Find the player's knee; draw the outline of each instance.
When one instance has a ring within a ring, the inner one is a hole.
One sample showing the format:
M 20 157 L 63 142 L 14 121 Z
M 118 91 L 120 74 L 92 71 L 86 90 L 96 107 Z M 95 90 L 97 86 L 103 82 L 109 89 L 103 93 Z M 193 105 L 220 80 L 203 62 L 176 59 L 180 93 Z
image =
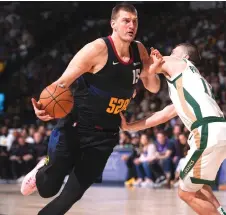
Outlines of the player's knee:
M 49 198 L 55 196 L 58 192 L 60 190 L 50 190 L 52 191 L 48 190 L 39 190 L 39 195 L 43 198 Z
M 183 191 L 180 187 L 178 190 L 178 195 L 180 199 L 186 202 L 190 201 L 191 200 L 191 196 L 189 192 L 187 192 Z
M 77 202 L 78 201 L 83 197 L 84 193 L 85 192 L 81 193 L 78 195 L 76 195 L 73 201 L 73 202 Z

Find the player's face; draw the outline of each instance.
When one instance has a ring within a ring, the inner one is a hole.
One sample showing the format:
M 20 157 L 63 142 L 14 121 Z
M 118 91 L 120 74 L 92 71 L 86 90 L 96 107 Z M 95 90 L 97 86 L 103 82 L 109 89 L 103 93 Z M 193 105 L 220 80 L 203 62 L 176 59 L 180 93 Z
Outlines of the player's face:
M 138 27 L 138 21 L 137 14 L 120 10 L 117 15 L 116 19 L 114 20 L 112 20 L 112 26 L 113 30 L 120 38 L 122 40 L 126 42 L 130 42 L 133 41 L 136 35 Z
M 173 49 L 170 56 L 175 56 L 173 57 L 182 58 L 180 59 L 185 58 L 187 57 L 187 56 L 186 52 L 185 52 L 183 48 L 184 47 L 178 46 L 177 47 Z

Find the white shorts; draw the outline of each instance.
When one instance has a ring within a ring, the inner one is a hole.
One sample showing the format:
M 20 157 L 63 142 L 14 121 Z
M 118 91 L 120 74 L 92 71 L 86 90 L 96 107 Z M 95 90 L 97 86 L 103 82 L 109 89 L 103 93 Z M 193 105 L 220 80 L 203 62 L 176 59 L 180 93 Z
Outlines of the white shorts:
M 185 191 L 190 192 L 196 192 L 202 188 L 204 184 L 210 185 L 214 184 L 216 177 L 218 171 L 222 163 L 226 157 L 226 122 L 216 122 L 203 125 L 193 130 L 189 136 L 188 141 L 190 148 L 184 162 L 180 176 L 180 188 Z

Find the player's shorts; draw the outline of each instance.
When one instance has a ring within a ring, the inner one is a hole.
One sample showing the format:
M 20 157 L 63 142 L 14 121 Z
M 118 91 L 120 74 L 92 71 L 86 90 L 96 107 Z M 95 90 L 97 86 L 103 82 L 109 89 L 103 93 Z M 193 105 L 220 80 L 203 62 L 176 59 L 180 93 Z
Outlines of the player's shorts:
M 202 188 L 204 184 L 211 185 L 215 183 L 216 176 L 219 169 L 222 163 L 226 157 L 226 122 L 213 122 L 209 123 L 202 123 L 192 130 L 191 134 L 189 135 L 188 142 L 190 148 L 184 162 L 180 176 L 180 188 L 185 191 L 190 192 L 196 192 Z

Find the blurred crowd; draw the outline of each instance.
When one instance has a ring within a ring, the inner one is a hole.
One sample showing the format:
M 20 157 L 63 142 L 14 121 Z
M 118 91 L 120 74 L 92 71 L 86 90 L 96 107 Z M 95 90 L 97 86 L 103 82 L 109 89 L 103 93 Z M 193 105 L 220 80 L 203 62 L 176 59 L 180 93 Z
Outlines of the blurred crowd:
M 21 128 L 16 129 L 14 128 L 10 128 L 6 125 L 2 125 L 0 132 L 1 132 L 0 139 L 0 178 L 8 181 L 13 180 L 18 182 L 22 182 L 23 177 L 30 171 L 34 168 L 37 163 L 44 157 L 46 156 L 47 152 L 47 146 L 49 137 L 51 133 L 52 127 L 46 127 L 42 125 L 38 126 L 33 125 L 27 126 L 26 125 Z
M 173 186 L 174 187 L 178 186 L 179 175 L 183 162 L 189 148 L 187 141 L 188 134 L 182 131 L 182 127 L 179 125 L 175 125 L 172 132 L 167 134 L 164 130 L 156 130 L 155 134 L 151 135 L 144 132 L 140 133 L 136 133 L 120 132 L 120 146 L 127 147 L 132 149 L 131 155 L 123 155 L 121 159 L 125 161 L 128 168 L 128 174 L 127 179 L 125 183 L 126 186 L 133 186 L 154 188 L 158 188 L 166 185 L 169 187 Z
M 38 98 L 42 89 L 60 76 L 73 56 L 82 46 L 96 38 L 109 35 L 111 31 L 109 24 L 110 14 L 114 2 L 105 3 L 105 10 L 100 13 L 92 8 L 92 2 L 88 8 L 82 2 L 69 2 L 62 7 L 58 5 L 53 7 L 51 3 L 33 5 L 28 3 L 6 3 L 0 7 L 0 86 L 5 86 L 1 90 L 6 95 L 5 106 L 5 113 L 0 116 L 1 135 L 0 140 L 0 178 L 19 178 L 29 169 L 45 154 L 47 141 L 54 121 L 44 126 L 37 121 L 30 101 L 32 97 Z M 213 92 L 217 101 L 225 114 L 226 112 L 226 27 L 226 8 L 216 8 L 194 11 L 185 3 L 168 4 L 167 10 L 163 9 L 162 5 L 147 3 L 138 3 L 137 8 L 140 21 L 137 39 L 143 42 L 148 50 L 153 46 L 163 54 L 168 55 L 176 44 L 183 42 L 192 42 L 199 48 L 202 61 L 198 68 L 201 73 L 212 86 Z M 187 141 L 188 132 L 179 119 L 175 118 L 165 124 L 146 130 L 141 133 L 131 133 L 121 132 L 120 137 L 120 142 L 117 147 L 129 147 L 133 152 L 131 157 L 122 157 L 129 169 L 128 183 L 137 186 L 160 186 L 164 184 L 176 184 L 180 165 L 178 165 L 188 150 Z M 161 88 L 158 94 L 152 94 L 145 90 L 140 81 L 137 87 L 137 94 L 129 106 L 127 113 L 128 121 L 138 120 L 151 114 L 161 109 L 170 103 L 166 81 L 161 76 Z M 1 83 L 1 73 L 11 74 L 4 79 Z M 155 9 L 151 14 L 146 4 Z M 147 163 L 151 165 L 152 172 L 147 167 Z M 24 61 L 25 56 L 30 60 Z M 12 63 L 17 59 L 17 64 Z

